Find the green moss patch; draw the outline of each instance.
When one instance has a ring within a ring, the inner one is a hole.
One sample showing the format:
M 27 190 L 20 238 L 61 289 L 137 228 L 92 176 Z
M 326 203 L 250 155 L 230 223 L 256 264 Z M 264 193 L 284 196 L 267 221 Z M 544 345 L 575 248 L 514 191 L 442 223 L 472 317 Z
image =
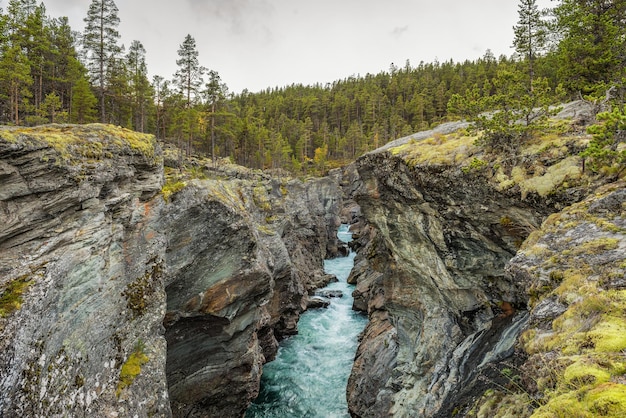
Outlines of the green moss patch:
M 586 397 L 589 405 L 589 409 L 597 416 L 610 417 L 622 417 L 626 416 L 626 385 L 611 383 L 605 383 L 590 391 Z
M 25 275 L 9 282 L 2 292 L 0 298 L 0 317 L 4 318 L 7 317 L 20 309 L 23 302 L 22 296 L 26 291 L 34 282 L 29 275 Z
M 117 386 L 116 395 L 118 398 L 123 390 L 131 385 L 139 374 L 141 373 L 141 367 L 149 361 L 149 357 L 144 352 L 144 344 L 140 341 L 136 344 L 135 348 L 121 368 L 119 381 Z
M 531 357 L 551 358 L 553 366 L 549 368 L 549 385 L 540 384 L 545 370 L 529 366 L 527 381 L 535 381 L 534 395 L 543 405 L 534 411 L 532 417 L 626 417 L 625 389 L 626 357 L 626 291 L 621 283 L 626 274 L 626 234 L 622 229 L 624 210 L 619 205 L 607 206 L 601 210 L 590 210 L 591 205 L 603 199 L 609 199 L 613 192 L 624 188 L 624 183 L 599 188 L 595 195 L 584 201 L 571 206 L 561 213 L 550 216 L 544 223 L 541 230 L 533 233 L 523 245 L 520 253 L 532 278 L 529 287 L 530 305 L 535 306 L 547 297 L 553 298 L 568 309 L 554 320 L 550 329 L 541 326 L 527 330 L 520 339 L 520 344 Z
M 610 316 L 604 316 L 602 321 L 597 324 L 588 334 L 594 345 L 596 351 L 601 352 L 619 352 L 626 349 L 626 320 Z
M 165 201 L 168 202 L 172 196 L 182 190 L 186 186 L 186 182 L 182 181 L 166 181 L 161 190 L 161 193 Z
M 49 125 L 34 127 L 19 127 L 5 128 L 0 131 L 0 138 L 10 142 L 21 142 L 34 145 L 39 144 L 45 144 L 55 149 L 63 161 L 69 162 L 79 159 L 85 159 L 98 160 L 106 158 L 111 158 L 116 150 L 125 150 L 141 154 L 152 160 L 156 158 L 156 141 L 153 135 L 136 132 L 125 128 L 103 124 L 91 124 L 87 125 Z

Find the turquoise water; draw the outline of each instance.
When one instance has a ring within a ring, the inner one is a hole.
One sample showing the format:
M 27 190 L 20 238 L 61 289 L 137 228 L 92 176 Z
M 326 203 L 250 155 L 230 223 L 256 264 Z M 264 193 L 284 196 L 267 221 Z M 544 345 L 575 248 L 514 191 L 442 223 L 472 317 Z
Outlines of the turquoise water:
M 302 314 L 298 324 L 299 333 L 281 342 L 277 357 L 274 361 L 264 365 L 259 396 L 247 411 L 246 418 L 294 418 L 309 417 L 330 418 L 349 417 L 345 393 L 348 380 L 357 346 L 357 336 L 363 329 L 367 320 L 365 316 L 352 310 L 352 293 L 354 286 L 346 284 L 346 280 L 353 266 L 355 254 L 351 252 L 349 256 L 325 261 L 324 266 L 326 272 L 336 275 L 339 281 L 331 284 L 323 289 L 339 289 L 345 295 L 341 298 L 332 298 L 329 308 L 310 310 Z M 346 242 L 351 241 L 351 235 L 347 230 L 347 226 L 342 225 L 338 234 L 339 239 Z

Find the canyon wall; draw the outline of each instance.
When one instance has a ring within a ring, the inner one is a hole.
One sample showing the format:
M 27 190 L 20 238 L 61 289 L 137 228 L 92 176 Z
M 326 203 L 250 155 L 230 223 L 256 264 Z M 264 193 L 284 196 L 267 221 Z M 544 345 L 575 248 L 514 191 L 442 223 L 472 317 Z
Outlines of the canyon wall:
M 0 134 L 0 383 L 0 416 L 75 416 L 241 416 L 258 391 L 262 365 L 275 356 L 278 338 L 297 332 L 297 320 L 311 290 L 333 279 L 323 273 L 322 260 L 337 250 L 336 233 L 341 196 L 337 182 L 328 178 L 304 182 L 227 165 L 217 169 L 195 163 L 200 179 L 177 182 L 174 194 L 163 178 L 163 156 L 153 137 L 105 125 L 54 125 L 37 128 L 3 128 Z
M 511 384 L 501 370 L 523 365 L 528 354 L 519 343 L 519 336 L 529 325 L 529 278 L 513 271 L 508 265 L 531 232 L 538 230 L 547 217 L 586 197 L 598 185 L 582 174 L 582 161 L 576 155 L 589 138 L 584 135 L 541 138 L 521 151 L 518 161 L 490 160 L 461 124 L 448 124 L 414 138 L 404 138 L 359 158 L 353 167 L 358 173 L 358 180 L 353 182 L 353 196 L 363 213 L 356 236 L 359 250 L 350 280 L 356 284 L 354 308 L 368 312 L 370 320 L 357 352 L 347 391 L 350 412 L 353 417 L 433 417 L 464 416 L 487 389 Z
M 162 321 L 165 310 L 165 295 L 163 279 L 165 238 L 157 226 L 163 200 L 159 195 L 163 173 L 159 149 L 151 137 L 103 125 L 87 127 L 53 127 L 33 130 L 3 129 L 0 133 L 0 284 L 2 290 L 2 311 L 0 317 L 0 416 L 15 417 L 170 415 L 164 361 L 166 350 Z
M 297 333 L 297 323 L 300 314 L 306 307 L 309 292 L 334 278 L 323 273 L 323 260 L 330 252 L 327 247 L 336 248 L 335 238 L 340 204 L 339 186 L 328 178 L 304 183 L 298 180 L 280 180 L 259 176 L 247 179 L 195 180 L 174 196 L 162 219 L 168 246 L 165 254 L 167 306 L 165 323 L 168 346 L 167 373 L 174 416 L 241 416 L 249 404 L 258 394 L 262 365 L 275 357 L 280 337 Z

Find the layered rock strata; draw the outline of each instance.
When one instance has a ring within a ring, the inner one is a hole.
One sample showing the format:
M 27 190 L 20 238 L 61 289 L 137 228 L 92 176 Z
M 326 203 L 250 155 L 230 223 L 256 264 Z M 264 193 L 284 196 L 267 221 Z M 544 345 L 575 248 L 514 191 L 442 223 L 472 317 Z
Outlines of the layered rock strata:
M 165 305 L 163 278 L 165 240 L 157 225 L 163 201 L 159 194 L 162 182 L 162 160 L 154 140 L 145 135 L 101 125 L 87 127 L 54 126 L 43 129 L 3 129 L 0 133 L 0 284 L 2 291 L 2 309 L 0 317 L 0 415 L 8 417 L 105 416 L 170 416 L 170 411 L 164 363 L 166 348 L 162 324 Z
M 105 125 L 74 126 L 54 125 L 32 129 L 7 128 L 0 131 L 0 317 L 0 416 L 75 416 L 241 416 L 257 392 L 263 363 L 275 356 L 278 339 L 297 331 L 297 319 L 306 306 L 309 292 L 333 278 L 323 273 L 322 260 L 337 249 L 336 232 L 341 196 L 336 180 L 325 179 L 303 182 L 229 166 L 208 171 L 211 179 L 182 182 L 173 187 L 163 185 L 163 157 L 153 137 Z
M 338 227 L 339 187 L 327 178 L 304 184 L 298 181 L 258 180 L 211 180 L 195 181 L 174 196 L 163 218 L 163 229 L 167 237 L 166 270 L 167 313 L 165 322 L 168 345 L 167 373 L 174 416 L 241 416 L 249 404 L 258 394 L 262 365 L 275 357 L 280 337 L 296 333 L 299 314 L 306 309 L 310 291 L 329 282 L 334 278 L 323 273 L 322 262 L 327 253 L 327 246 L 336 247 L 327 237 L 329 225 Z
M 503 170 L 508 162 L 488 163 L 482 151 L 462 129 L 465 125 L 449 124 L 415 138 L 405 138 L 360 158 L 356 163 L 359 179 L 353 195 L 363 214 L 362 231 L 363 240 L 350 281 L 356 282 L 355 309 L 367 311 L 370 319 L 359 347 L 348 386 L 349 412 L 355 417 L 384 417 L 449 416 L 460 411 L 453 406 L 461 396 L 473 397 L 487 386 L 481 384 L 489 373 L 514 352 L 518 337 L 528 319 L 526 285 L 506 272 L 505 267 L 531 231 L 537 229 L 548 215 L 585 196 L 588 189 L 576 185 L 581 175 L 580 161 L 570 155 L 584 145 L 585 138 L 564 139 L 557 144 L 532 145 L 518 168 Z M 470 387 L 477 389 L 472 393 L 462 392 Z

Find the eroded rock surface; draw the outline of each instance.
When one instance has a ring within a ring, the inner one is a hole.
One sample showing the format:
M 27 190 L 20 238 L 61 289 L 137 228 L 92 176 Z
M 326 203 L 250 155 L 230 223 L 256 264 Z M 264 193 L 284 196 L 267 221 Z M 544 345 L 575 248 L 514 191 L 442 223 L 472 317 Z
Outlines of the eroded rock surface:
M 297 332 L 297 322 L 312 290 L 334 279 L 323 272 L 323 259 L 336 251 L 341 193 L 336 180 L 328 178 L 304 182 L 229 166 L 208 173 L 213 179 L 191 181 L 166 201 L 160 193 L 163 183 L 163 157 L 153 137 L 104 125 L 75 126 L 55 125 L 31 129 L 3 129 L 0 133 L 0 384 L 0 416 L 58 417 L 241 416 L 257 392 L 263 363 L 275 357 L 278 338 Z
M 162 182 L 162 163 L 158 149 L 151 137 L 102 125 L 86 127 L 55 126 L 34 130 L 3 129 L 0 133 L 0 285 L 3 293 L 0 321 L 0 415 L 7 417 L 114 416 L 170 416 L 170 411 L 164 363 L 166 344 L 161 332 L 166 297 L 163 284 L 163 250 L 165 241 L 157 226 L 162 200 L 158 195 Z
M 174 416 L 241 416 L 249 404 L 258 394 L 262 365 L 274 358 L 280 337 L 297 332 L 297 323 L 300 313 L 307 308 L 309 292 L 334 278 L 323 273 L 322 262 L 333 242 L 327 238 L 338 225 L 340 198 L 338 185 L 327 178 L 306 183 L 259 178 L 252 180 L 197 180 L 174 196 L 163 217 L 163 229 L 167 237 L 166 266 L 167 313 L 165 322 L 168 345 L 167 371 Z
M 418 136 L 404 138 L 360 158 L 355 165 L 359 175 L 353 192 L 363 214 L 356 246 L 360 247 L 350 280 L 356 284 L 354 308 L 368 312 L 370 320 L 358 350 L 348 388 L 349 409 L 353 417 L 382 417 L 449 416 L 455 412 L 455 402 L 462 396 L 475 396 L 481 389 L 480 377 L 514 352 L 517 339 L 528 319 L 526 287 L 507 273 L 504 268 L 531 231 L 535 230 L 548 215 L 581 198 L 586 192 L 579 187 L 553 194 L 534 188 L 542 181 L 541 186 L 554 188 L 570 174 L 560 178 L 549 173 L 540 178 L 520 177 L 518 186 L 498 169 L 481 169 L 486 165 L 472 141 L 460 134 L 444 135 L 464 126 L 460 124 L 451 124 Z M 534 175 L 549 172 L 560 159 L 540 155 L 534 165 L 546 164 Z M 581 173 L 575 160 L 571 160 L 573 179 Z M 470 387 L 477 388 L 474 394 L 463 392 Z

